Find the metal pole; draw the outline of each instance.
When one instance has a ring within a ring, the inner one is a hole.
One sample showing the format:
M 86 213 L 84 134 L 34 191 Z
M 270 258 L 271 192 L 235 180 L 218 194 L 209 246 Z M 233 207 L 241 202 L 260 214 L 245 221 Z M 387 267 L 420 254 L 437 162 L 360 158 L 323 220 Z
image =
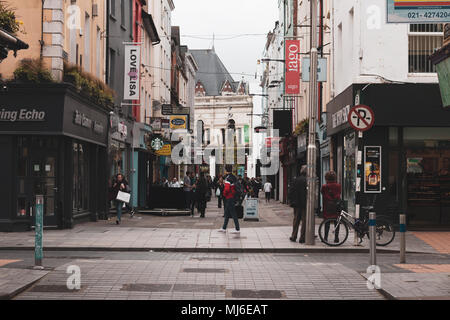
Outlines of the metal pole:
M 362 143 L 363 133 L 358 131 L 356 140 L 357 144 L 356 157 L 357 157 L 356 178 L 356 188 L 355 201 L 356 199 L 355 208 L 355 221 L 360 218 L 361 191 L 361 180 L 363 170 L 362 161 Z M 354 240 L 354 245 L 357 246 L 359 245 L 358 236 L 356 231 L 355 229 Z
M 405 214 L 401 214 L 400 217 L 400 263 L 406 263 L 406 216 Z
M 371 266 L 376 265 L 376 213 L 370 211 L 369 216 L 369 226 L 370 246 L 370 264 Z
M 43 195 L 36 195 L 36 199 L 35 230 L 35 269 L 42 269 L 43 249 L 43 211 L 44 199 Z
M 311 46 L 310 53 L 311 64 L 309 88 L 310 101 L 309 112 L 309 141 L 307 153 L 307 202 L 306 225 L 306 239 L 305 243 L 309 245 L 314 245 L 315 239 L 315 210 L 316 172 L 316 158 L 317 154 L 316 139 L 316 114 L 318 102 L 317 90 L 318 86 L 317 75 L 318 61 L 317 38 L 317 0 L 311 0 Z

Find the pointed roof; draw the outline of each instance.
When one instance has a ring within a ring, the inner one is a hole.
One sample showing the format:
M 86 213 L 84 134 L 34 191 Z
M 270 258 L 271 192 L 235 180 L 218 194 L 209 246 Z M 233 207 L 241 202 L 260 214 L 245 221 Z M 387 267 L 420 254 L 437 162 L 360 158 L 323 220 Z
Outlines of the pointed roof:
M 235 82 L 222 62 L 214 50 L 210 49 L 205 49 L 203 50 L 191 50 L 189 51 L 193 56 L 195 60 L 199 67 L 196 77 L 196 82 L 200 81 L 203 85 L 206 91 L 206 96 L 216 96 L 221 95 L 221 90 L 225 82 L 227 81 L 231 84 L 233 92 L 236 92 L 236 87 Z

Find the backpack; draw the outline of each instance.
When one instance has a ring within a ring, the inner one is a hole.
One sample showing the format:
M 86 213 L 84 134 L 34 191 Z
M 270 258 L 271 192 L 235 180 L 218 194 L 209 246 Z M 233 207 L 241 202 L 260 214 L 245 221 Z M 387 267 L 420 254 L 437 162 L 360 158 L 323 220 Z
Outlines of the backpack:
M 242 184 L 241 184 L 238 179 L 235 184 L 235 196 L 234 198 L 236 202 L 240 203 L 242 198 L 243 198 L 244 193 L 244 189 Z

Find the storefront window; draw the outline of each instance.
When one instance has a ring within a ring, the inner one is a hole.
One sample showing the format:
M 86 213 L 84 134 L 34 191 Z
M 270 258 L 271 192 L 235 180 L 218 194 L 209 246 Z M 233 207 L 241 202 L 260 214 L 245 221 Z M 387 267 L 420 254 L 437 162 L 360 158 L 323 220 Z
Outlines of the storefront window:
M 404 142 L 406 158 L 407 190 L 407 198 L 408 212 L 410 223 L 415 225 L 432 224 L 436 225 L 445 224 L 450 224 L 450 130 L 447 128 L 404 128 Z
M 355 212 L 355 205 L 356 175 L 356 156 L 355 158 L 356 144 L 355 133 L 351 132 L 344 136 L 344 167 L 343 174 L 344 172 L 343 183 L 343 198 L 347 204 L 347 208 L 349 212 Z
M 86 144 L 75 142 L 73 144 L 73 192 L 72 190 L 73 198 L 73 211 L 85 211 L 89 209 L 89 160 L 87 154 L 87 148 Z

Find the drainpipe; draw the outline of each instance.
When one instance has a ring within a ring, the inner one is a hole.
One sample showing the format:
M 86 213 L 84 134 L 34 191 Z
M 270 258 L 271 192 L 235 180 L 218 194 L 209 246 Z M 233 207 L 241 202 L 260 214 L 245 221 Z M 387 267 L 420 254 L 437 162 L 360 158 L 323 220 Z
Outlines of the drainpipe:
M 41 17 L 41 38 L 39 42 L 40 42 L 40 59 L 44 58 L 43 57 L 43 53 L 44 41 L 43 32 L 44 14 L 44 6 L 45 0 L 42 0 Z

